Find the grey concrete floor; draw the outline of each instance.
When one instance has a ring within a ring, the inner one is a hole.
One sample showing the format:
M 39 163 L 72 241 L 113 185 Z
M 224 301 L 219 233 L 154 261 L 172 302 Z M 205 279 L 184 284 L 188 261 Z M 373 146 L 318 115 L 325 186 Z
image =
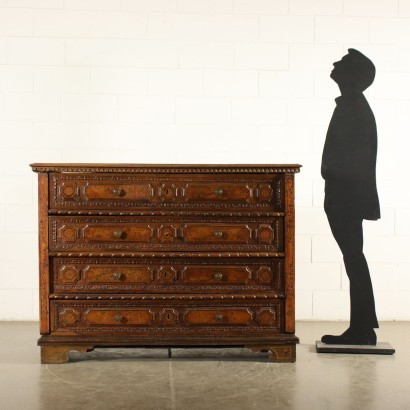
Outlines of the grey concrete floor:
M 38 334 L 38 324 L 31 322 L 0 322 L 0 410 L 23 410 L 50 409 L 54 410 L 157 409 L 198 409 L 227 410 L 256 409 L 373 410 L 410 409 L 410 322 L 382 322 L 378 334 L 378 340 L 388 342 L 397 350 L 394 356 L 371 355 L 317 354 L 313 343 L 325 333 L 341 333 L 346 326 L 344 322 L 297 322 L 297 333 L 301 341 L 297 348 L 297 362 L 293 364 L 268 363 L 264 354 L 256 354 L 243 349 L 172 349 L 172 360 L 168 359 L 167 349 L 97 349 L 93 352 L 84 354 L 71 352 L 69 363 L 60 365 L 40 365 L 40 350 L 36 345 Z

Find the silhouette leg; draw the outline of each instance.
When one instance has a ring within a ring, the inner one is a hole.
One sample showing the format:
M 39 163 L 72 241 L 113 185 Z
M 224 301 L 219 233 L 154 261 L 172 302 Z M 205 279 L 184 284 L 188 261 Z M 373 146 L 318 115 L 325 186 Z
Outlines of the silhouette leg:
M 378 323 L 375 310 L 375 304 L 371 279 L 369 269 L 364 254 L 360 251 L 356 251 L 356 252 L 344 254 L 344 260 L 345 266 L 350 282 L 350 294 L 351 308 L 350 327 L 358 331 L 365 329 L 376 328 L 378 327 Z
M 342 211 L 325 209 L 333 235 L 339 246 L 343 255 L 346 270 L 350 283 L 350 302 L 351 312 L 349 329 L 342 336 L 324 336 L 324 343 L 363 344 L 376 344 L 376 336 L 373 329 L 378 327 L 372 286 L 369 269 L 363 251 L 363 238 L 362 219 L 348 216 Z

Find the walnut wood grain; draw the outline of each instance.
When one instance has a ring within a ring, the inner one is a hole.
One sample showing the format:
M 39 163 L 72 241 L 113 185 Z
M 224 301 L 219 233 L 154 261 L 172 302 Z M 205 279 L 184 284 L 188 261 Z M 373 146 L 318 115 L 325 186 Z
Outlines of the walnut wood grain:
M 45 334 L 49 332 L 50 325 L 49 322 L 49 305 L 48 301 L 49 287 L 49 266 L 48 247 L 49 247 L 48 222 L 48 173 L 38 173 L 38 207 L 39 229 L 39 269 L 40 309 L 40 333 Z
M 151 217 L 87 217 L 81 216 L 75 217 L 49 216 L 51 241 L 50 246 L 50 251 L 70 251 L 117 250 L 164 250 L 168 252 L 177 250 L 186 251 L 199 251 L 203 250 L 212 251 L 224 249 L 243 251 L 272 251 L 281 252 L 283 248 L 283 218 L 278 217 L 266 218 L 195 218 L 191 217 L 179 218 Z
M 286 203 L 285 230 L 285 291 L 286 295 L 285 304 L 285 314 L 286 320 L 285 331 L 289 333 L 295 333 L 295 241 L 295 220 L 294 197 L 294 176 L 289 174 L 285 176 Z
M 296 360 L 296 347 L 295 343 L 291 344 L 290 342 L 285 344 L 260 345 L 250 346 L 245 346 L 253 352 L 266 351 L 270 353 L 269 358 L 270 362 L 285 363 L 294 363 Z
M 117 334 L 139 334 L 141 338 L 149 337 L 155 334 L 161 337 L 168 335 L 213 335 L 217 337 L 223 333 L 227 336 L 241 333 L 251 335 L 273 335 L 283 332 L 283 300 L 248 300 L 242 301 L 236 300 L 234 305 L 231 300 L 220 300 L 216 299 L 200 300 L 183 300 L 169 301 L 159 298 L 155 300 L 100 300 L 51 300 L 52 328 L 52 334 L 57 335 L 71 334 L 82 335 L 90 335 Z
M 255 251 L 259 250 L 279 252 L 283 250 L 283 218 L 278 217 L 266 218 L 234 218 L 230 217 L 211 218 L 187 217 L 183 218 L 147 217 L 85 217 L 81 216 L 75 217 L 49 216 L 51 241 L 50 246 L 50 251 L 70 251 L 117 250 L 159 250 L 166 249 L 167 252 L 179 250 L 184 251 L 199 251 L 203 250 L 212 251 L 225 249 Z
M 284 258 L 266 258 L 262 261 L 257 258 L 188 259 L 183 258 L 151 259 L 135 258 L 131 259 L 127 258 L 54 258 L 52 265 L 52 293 L 64 295 L 84 293 L 88 294 L 105 293 L 109 294 L 141 292 L 145 294 L 166 292 L 167 293 L 200 293 L 217 292 L 221 293 L 254 292 L 258 290 L 267 290 L 280 293 L 284 291 Z
M 283 204 L 284 200 L 281 188 L 284 182 L 284 174 L 268 175 L 260 175 L 259 178 L 247 176 L 229 175 L 192 175 L 188 177 L 184 175 L 101 174 L 50 173 L 50 208 L 57 210 L 88 210 L 97 209 L 114 211 L 118 209 L 130 211 L 149 210 L 153 212 L 160 210 L 170 212 L 176 209 L 183 211 L 195 210 L 236 211 L 254 210 L 258 208 L 259 212 L 274 211 L 278 212 L 283 211 Z
M 95 347 L 136 346 L 247 346 L 253 350 L 268 350 L 272 361 L 291 362 L 295 360 L 297 338 L 294 334 L 295 320 L 294 175 L 301 167 L 293 164 L 217 165 L 96 164 L 32 164 L 33 171 L 39 173 L 40 339 L 43 363 L 63 363 L 69 359 L 68 350 L 86 351 Z
M 60 364 L 65 363 L 69 361 L 69 357 L 68 352 L 73 350 L 78 351 L 83 353 L 92 351 L 95 348 L 92 346 L 41 346 L 41 364 Z

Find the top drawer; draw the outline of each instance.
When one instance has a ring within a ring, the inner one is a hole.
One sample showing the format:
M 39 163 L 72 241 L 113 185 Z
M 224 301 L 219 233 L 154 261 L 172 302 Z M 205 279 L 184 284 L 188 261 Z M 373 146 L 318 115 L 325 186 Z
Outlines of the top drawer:
M 108 210 L 112 213 L 118 212 L 157 211 L 202 211 L 240 212 L 245 211 L 268 212 L 280 212 L 284 210 L 284 174 L 256 175 L 196 175 L 172 176 L 168 175 L 98 174 L 52 173 L 50 177 L 50 209 L 57 212 L 73 210 L 77 212 L 86 211 Z

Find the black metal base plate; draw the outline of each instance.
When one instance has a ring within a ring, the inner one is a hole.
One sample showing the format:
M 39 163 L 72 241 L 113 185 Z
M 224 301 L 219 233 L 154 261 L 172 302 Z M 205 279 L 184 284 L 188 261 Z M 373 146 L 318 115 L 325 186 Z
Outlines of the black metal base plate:
M 326 344 L 320 341 L 316 341 L 316 351 L 319 353 L 338 353 L 361 354 L 372 354 L 387 355 L 391 355 L 395 353 L 395 349 L 387 342 L 378 342 L 375 346 L 369 345 L 346 345 Z

